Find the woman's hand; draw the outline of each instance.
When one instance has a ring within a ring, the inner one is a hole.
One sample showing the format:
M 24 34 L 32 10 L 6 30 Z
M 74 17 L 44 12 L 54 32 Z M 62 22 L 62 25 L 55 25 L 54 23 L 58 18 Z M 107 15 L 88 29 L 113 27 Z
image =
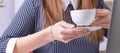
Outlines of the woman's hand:
M 97 9 L 96 12 L 96 16 L 97 18 L 95 22 L 92 23 L 96 26 L 99 26 L 105 28 L 109 28 L 110 26 L 111 15 L 111 11 L 106 9 Z
M 52 30 L 51 28 L 53 38 L 54 40 L 58 40 L 64 42 L 64 43 L 68 43 L 70 41 L 79 37 L 82 37 L 89 34 L 89 33 L 88 29 L 82 28 L 75 28 L 75 26 L 71 24 L 67 23 L 63 21 L 61 21 L 52 26 Z
M 47 44 L 52 41 L 54 40 L 52 39 L 56 40 L 61 41 L 65 43 L 67 43 L 72 40 L 76 38 L 85 36 L 85 35 L 89 34 L 88 30 L 83 28 L 75 28 L 74 25 L 67 23 L 63 21 L 61 21 L 57 23 L 52 26 L 50 26 L 40 31 L 30 35 L 23 37 L 17 39 L 14 50 L 14 53 L 27 53 L 34 50 Z

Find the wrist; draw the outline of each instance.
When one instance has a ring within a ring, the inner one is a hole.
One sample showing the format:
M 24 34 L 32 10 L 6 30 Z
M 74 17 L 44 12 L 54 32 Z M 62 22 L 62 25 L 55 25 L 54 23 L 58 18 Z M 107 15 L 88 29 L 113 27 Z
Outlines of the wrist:
M 43 38 L 41 39 L 45 40 L 49 42 L 53 41 L 53 37 L 51 36 L 53 36 L 51 32 L 52 26 L 50 26 L 42 30 L 41 31 L 34 34 L 32 35 L 38 35 L 36 36 Z
M 55 40 L 54 39 L 53 37 L 52 26 L 49 26 L 49 27 L 43 30 L 44 31 L 46 32 L 44 33 L 46 38 L 51 41 Z
M 51 26 L 47 28 L 36 33 L 23 37 L 19 38 L 16 42 L 15 49 L 14 51 L 16 52 L 25 53 L 31 51 L 32 51 L 47 44 L 52 41 L 53 41 L 52 35 L 50 29 L 51 31 Z

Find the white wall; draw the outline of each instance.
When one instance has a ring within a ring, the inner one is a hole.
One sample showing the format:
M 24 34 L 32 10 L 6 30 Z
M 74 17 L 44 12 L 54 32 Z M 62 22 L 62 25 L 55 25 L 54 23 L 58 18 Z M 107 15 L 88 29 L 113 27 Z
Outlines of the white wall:
M 15 14 L 17 12 L 24 1 L 25 0 L 15 0 L 15 4 L 14 2 L 15 6 Z
M 14 15 L 14 0 L 10 1 L 12 0 L 5 0 L 3 4 L 5 7 L 1 8 L 0 9 L 0 37 L 2 34 L 9 24 Z
M 15 14 L 23 2 L 25 0 L 14 0 L 16 1 L 12 0 L 13 1 L 9 0 L 4 0 L 4 3 L 2 5 L 6 6 L 2 8 L 0 8 L 0 37 L 2 34 L 8 26 L 10 23 L 12 19 L 13 17 L 14 19 Z

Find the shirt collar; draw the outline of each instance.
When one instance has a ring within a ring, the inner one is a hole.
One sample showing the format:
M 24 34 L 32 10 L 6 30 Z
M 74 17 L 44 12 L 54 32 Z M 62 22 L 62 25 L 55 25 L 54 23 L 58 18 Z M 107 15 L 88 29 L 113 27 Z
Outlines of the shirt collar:
M 74 8 L 75 9 L 76 9 L 78 5 L 76 4 L 78 4 L 78 0 L 62 0 L 62 1 L 64 5 L 64 10 L 66 10 L 66 9 L 70 2 L 71 2 Z

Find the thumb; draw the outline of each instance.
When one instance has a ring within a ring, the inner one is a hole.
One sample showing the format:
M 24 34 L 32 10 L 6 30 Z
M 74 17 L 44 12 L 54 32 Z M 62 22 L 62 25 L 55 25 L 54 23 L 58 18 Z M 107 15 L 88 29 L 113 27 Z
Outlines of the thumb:
M 75 25 L 68 23 L 64 21 L 60 21 L 60 26 L 61 26 L 65 28 L 71 28 L 75 27 Z

